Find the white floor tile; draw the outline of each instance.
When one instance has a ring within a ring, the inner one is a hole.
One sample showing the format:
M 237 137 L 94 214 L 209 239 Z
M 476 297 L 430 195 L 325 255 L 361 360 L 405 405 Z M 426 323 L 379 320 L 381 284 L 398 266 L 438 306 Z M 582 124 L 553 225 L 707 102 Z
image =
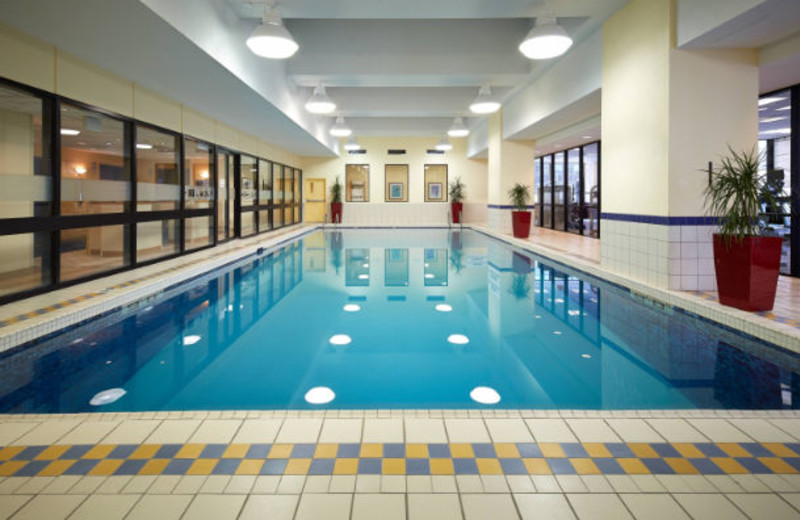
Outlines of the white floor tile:
M 351 520 L 372 520 L 376 519 L 387 520 L 405 520 L 406 514 L 405 499 L 403 495 L 361 494 L 354 495 L 352 514 Z
M 449 441 L 457 443 L 485 443 L 492 441 L 482 419 L 448 419 L 445 419 L 445 425 Z
M 74 486 L 69 490 L 68 494 L 90 494 L 96 492 L 107 479 L 107 477 L 99 476 L 85 476 Z
M 454 476 L 446 475 L 431 476 L 431 481 L 433 488 L 433 493 L 456 493 L 458 490 L 456 481 Z
M 190 438 L 188 443 L 230 443 L 237 432 L 243 421 L 236 419 L 208 419 L 203 421 Z
M 510 494 L 471 494 L 461 496 L 462 505 L 464 512 L 465 520 L 495 520 L 499 518 L 506 520 L 520 519 Z
M 525 475 L 507 475 L 506 478 L 509 488 L 512 493 L 535 493 L 536 490 L 529 476 Z
M 780 496 L 796 509 L 800 512 L 800 493 L 793 493 L 789 494 L 785 493 Z
M 299 495 L 250 495 L 238 520 L 291 520 L 294 516 L 299 498 Z
M 758 442 L 794 442 L 796 439 L 781 429 L 764 419 L 729 419 L 729 422 Z
M 731 494 L 726 497 L 730 500 L 746 514 L 752 520 L 793 520 L 800 519 L 800 512 L 793 508 L 778 496 L 773 494 Z
M 647 423 L 659 433 L 668 442 L 687 443 L 704 442 L 708 442 L 708 439 L 683 419 L 664 419 L 646 419 Z
M 560 493 L 561 489 L 555 477 L 550 475 L 534 475 L 530 477 L 538 493 Z
M 350 516 L 351 503 L 352 499 L 351 495 L 345 494 L 308 494 L 300 496 L 300 502 L 295 516 L 295 520 L 315 520 L 323 518 L 327 520 L 348 520 Z
M 182 520 L 235 520 L 245 501 L 245 496 L 241 495 L 225 495 L 204 494 L 196 496 L 182 518 Z
M 750 442 L 753 440 L 724 419 L 688 419 L 689 424 L 702 433 L 706 437 L 713 442 Z
M 191 495 L 144 495 L 135 505 L 125 520 L 179 520 L 188 507 L 193 498 Z
M 289 418 L 284 420 L 276 438 L 276 443 L 316 443 L 322 426 L 322 419 L 308 418 Z
M 537 442 L 543 443 L 558 442 L 577 442 L 577 439 L 565 421 L 561 419 L 526 419 L 525 421 L 528 426 L 530 431 Z
M 323 423 L 318 442 L 321 443 L 357 443 L 361 442 L 363 422 L 361 419 L 325 419 Z
M 139 444 L 144 443 L 145 439 L 158 427 L 161 422 L 160 420 L 126 420 L 122 422 L 103 439 L 102 444 Z
M 29 495 L 38 494 L 55 481 L 55 477 L 32 477 L 16 490 L 15 494 Z
M 796 439 L 800 440 L 800 419 L 793 419 L 789 418 L 785 419 L 781 418 L 776 418 L 772 419 L 769 419 L 770 422 L 785 432 L 791 435 Z
M 446 443 L 448 440 L 444 425 L 444 421 L 441 419 L 405 418 L 406 443 Z
M 140 495 L 92 495 L 87 498 L 70 517 L 70 520 L 119 520 L 124 518 L 134 505 L 140 499 Z
M 454 494 L 412 494 L 407 496 L 408 506 L 408 520 L 462 520 L 462 514 L 461 507 L 458 495 Z
M 33 498 L 24 505 L 14 516 L 14 520 L 61 520 L 67 518 L 79 505 L 86 497 L 85 495 L 40 495 Z
M 0 446 L 5 446 L 17 444 L 15 441 L 40 424 L 36 422 L 0 422 Z
M 329 488 L 329 493 L 351 493 L 355 491 L 356 483 L 356 475 L 335 475 L 331 477 Z
M 723 494 L 676 494 L 672 497 L 696 520 L 746 520 L 746 518 Z
M 499 443 L 533 442 L 534 440 L 523 419 L 493 419 L 489 418 L 484 420 L 491 436 L 492 442 Z
M 619 496 L 636 518 L 652 520 L 691 520 L 681 508 L 679 504 L 668 494 L 623 494 Z
M 584 520 L 588 519 L 595 520 L 614 520 L 633 519 L 624 505 L 617 495 L 609 494 L 569 494 L 567 497 L 579 519 Z
M 410 475 L 406 477 L 406 488 L 408 493 L 433 493 L 433 487 L 432 480 L 430 475 Z
M 64 494 L 79 481 L 83 477 L 76 475 L 62 475 L 57 477 L 45 488 L 40 492 L 46 494 Z
M 60 444 L 97 444 L 115 428 L 119 425 L 120 421 L 96 421 L 88 420 L 81 423 L 61 438 L 58 442 Z
M 565 419 L 568 425 L 581 442 L 620 442 L 620 439 L 603 419 Z
M 666 440 L 652 428 L 642 419 L 624 418 L 626 419 L 606 419 L 605 421 L 624 442 L 633 443 L 640 443 L 663 442 Z
M 571 508 L 564 495 L 558 494 L 514 494 L 514 500 L 515 500 L 523 520 L 538 520 L 542 519 L 553 520 L 575 520 L 576 518 Z
M 613 493 L 614 489 L 603 475 L 582 475 L 581 478 L 589 493 Z
M 369 443 L 399 443 L 404 442 L 403 423 L 403 419 L 374 419 L 368 418 L 364 420 L 364 426 L 362 442 Z
M 12 516 L 17 511 L 24 506 L 24 504 L 32 498 L 31 496 L 17 495 L 2 495 L 0 498 L 0 520 L 6 520 Z
M 81 421 L 71 420 L 63 421 L 50 421 L 44 422 L 35 427 L 13 442 L 16 445 L 45 445 L 56 444 L 63 437 L 73 429 L 79 425 Z
M 182 477 L 176 486 L 172 491 L 172 494 L 187 494 L 191 495 L 199 493 L 199 492 L 207 478 L 207 476 L 201 475 L 188 475 Z
M 187 443 L 188 441 L 200 425 L 202 421 L 193 419 L 178 419 L 176 420 L 165 420 L 158 426 L 146 440 L 146 444 L 178 444 Z
M 283 422 L 283 419 L 247 419 L 242 424 L 232 442 L 235 443 L 247 443 L 251 444 L 258 443 L 273 443 Z

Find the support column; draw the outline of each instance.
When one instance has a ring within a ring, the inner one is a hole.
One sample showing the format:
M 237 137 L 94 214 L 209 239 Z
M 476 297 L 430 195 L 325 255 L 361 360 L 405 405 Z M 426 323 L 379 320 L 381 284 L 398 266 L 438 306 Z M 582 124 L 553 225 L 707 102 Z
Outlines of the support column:
M 531 193 L 531 206 L 533 201 L 534 145 L 533 141 L 516 141 L 504 140 L 502 134 L 502 110 L 490 116 L 489 121 L 487 197 L 487 224 L 490 228 L 503 233 L 511 233 L 511 207 L 507 193 L 516 182 L 528 185 Z
M 703 171 L 711 160 L 717 162 L 730 146 L 738 150 L 748 150 L 758 145 L 758 67 L 756 50 L 682 50 L 675 47 L 675 0 L 633 0 L 605 23 L 603 30 L 602 147 L 602 261 L 604 266 L 659 287 L 683 290 L 715 290 L 715 282 L 711 241 L 713 219 L 704 215 L 703 192 L 709 178 Z

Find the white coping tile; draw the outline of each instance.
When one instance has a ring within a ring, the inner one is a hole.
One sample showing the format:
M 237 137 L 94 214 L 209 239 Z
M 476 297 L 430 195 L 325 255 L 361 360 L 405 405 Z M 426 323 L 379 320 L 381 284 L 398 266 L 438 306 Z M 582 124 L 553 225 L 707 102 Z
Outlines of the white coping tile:
M 780 493 L 792 493 L 797 491 L 794 486 L 780 475 L 774 474 L 760 474 L 755 476 L 766 486 L 772 491 Z
M 355 489 L 356 493 L 379 493 L 381 489 L 381 475 L 357 475 Z
M 129 483 L 133 476 L 110 476 L 102 481 L 95 491 L 95 493 L 110 494 L 116 494 L 121 493 L 122 489 Z
M 445 443 L 449 441 L 446 434 L 443 419 L 405 418 L 405 425 L 406 443 Z
M 323 421 L 322 419 L 308 418 L 286 418 L 283 423 L 276 438 L 276 443 L 313 443 L 317 442 Z
M 381 493 L 406 493 L 406 480 L 405 475 L 382 475 L 380 479 L 380 489 Z
M 102 440 L 103 444 L 141 444 L 158 426 L 162 422 L 159 420 L 153 420 L 140 419 L 136 420 L 124 420 Z
M 0 422 L 0 445 L 5 446 L 15 444 L 15 441 L 40 424 L 39 422 Z
M 800 440 L 800 419 L 791 419 L 773 418 L 769 420 L 770 422 L 785 432 L 793 436 L 795 439 Z
M 664 438 L 660 435 L 642 419 L 617 419 L 609 418 L 604 420 L 624 442 L 642 443 L 659 442 L 663 442 Z
M 234 475 L 229 482 L 224 491 L 225 494 L 249 494 L 254 484 L 257 476 L 245 475 Z
M 581 479 L 589 493 L 610 493 L 614 492 L 614 489 L 603 475 L 581 475 Z
M 245 443 L 249 444 L 258 443 L 271 443 L 275 440 L 283 422 L 283 419 L 245 419 L 233 439 L 232 443 Z
M 328 491 L 331 479 L 331 475 L 309 475 L 306 479 L 303 491 L 303 493 L 327 493 Z
M 800 512 L 800 494 L 796 493 L 790 494 L 782 493 L 784 494 L 779 495 L 796 509 Z
M 789 483 L 789 485 L 793 487 L 794 492 L 800 492 L 800 474 L 789 474 L 787 475 L 781 475 L 782 479 Z
M 581 442 L 620 442 L 619 438 L 603 419 L 565 419 L 568 425 Z
M 558 482 L 554 476 L 550 475 L 531 475 L 531 480 L 538 493 L 560 493 L 561 489 Z
M 707 419 L 693 418 L 687 420 L 691 425 L 713 442 L 750 442 L 753 440 L 740 430 L 736 428 L 727 421 L 723 419 Z
M 484 493 L 509 493 L 510 489 L 508 484 L 504 475 L 480 475 L 481 482 Z
M 364 424 L 362 442 L 369 443 L 404 443 L 403 420 L 396 418 L 381 419 L 373 418 L 366 418 Z
M 0 495 L 13 494 L 16 490 L 27 482 L 31 478 L 21 477 L 16 477 L 14 478 L 7 478 L 0 482 Z
M 198 493 L 203 494 L 222 494 L 227 486 L 231 477 L 227 475 L 209 475 L 203 483 Z
M 667 442 L 686 443 L 706 442 L 709 440 L 686 421 L 682 419 L 674 418 L 652 418 L 645 421 L 659 433 Z
M 662 493 L 667 492 L 666 488 L 661 483 L 654 475 L 645 475 L 630 475 L 630 477 L 637 488 L 644 493 Z
M 348 520 L 350 516 L 352 496 L 347 494 L 305 494 L 300 497 L 300 501 L 295 516 L 295 520 L 315 520 L 323 518 L 327 520 Z
M 747 493 L 765 493 L 771 490 L 760 480 L 755 475 L 747 474 L 736 474 L 734 475 L 730 475 L 733 480 Z
M 794 442 L 795 438 L 791 436 L 776 426 L 764 419 L 727 419 L 730 423 L 743 432 L 759 442 Z
M 134 506 L 126 518 L 126 520 L 179 520 L 194 497 L 187 495 L 144 495 Z
M 558 494 L 515 494 L 514 498 L 521 516 L 522 520 L 537 520 L 544 517 L 543 512 L 546 512 L 546 518 L 549 520 L 575 520 L 576 517 L 565 496 Z
M 513 500 L 510 494 L 474 494 L 461 496 L 461 499 L 465 520 L 493 520 L 500 518 L 511 520 L 520 518 L 518 514 Z
M 318 442 L 323 443 L 357 443 L 361 442 L 363 423 L 362 419 L 325 419 L 323 423 Z
M 77 420 L 68 421 L 49 421 L 42 423 L 30 430 L 13 443 L 17 445 L 47 445 L 54 444 L 71 430 L 81 423 Z
M 45 488 L 40 492 L 44 494 L 64 494 L 80 480 L 81 476 L 75 475 L 62 475 L 57 477 Z
M 299 495 L 251 495 L 250 494 L 238 520 L 261 520 L 265 519 L 276 520 L 292 520 L 297 507 Z
M 716 491 L 716 487 L 702 475 L 681 475 L 681 478 L 692 492 L 711 493 Z
M 206 419 L 201 424 L 190 438 L 188 443 L 230 443 L 241 425 L 243 421 L 236 419 Z
M 406 478 L 406 488 L 408 493 L 433 493 L 433 487 L 431 475 L 408 475 Z
M 207 478 L 205 475 L 186 475 L 181 477 L 178 483 L 172 491 L 172 494 L 198 494 Z
M 329 488 L 329 492 L 334 493 L 352 493 L 355 491 L 356 483 L 356 475 L 333 475 L 331 478 Z
M 534 438 L 538 442 L 577 442 L 577 439 L 567 424 L 563 419 L 540 419 L 526 419 L 525 421 L 529 428 Z
M 627 475 L 605 475 L 605 476 L 609 483 L 617 493 L 634 493 L 639 491 L 639 489 L 632 477 Z
M 558 481 L 559 485 L 564 493 L 583 493 L 588 492 L 588 489 L 579 475 L 556 475 L 556 480 Z
M 367 494 L 356 494 L 353 499 L 351 520 L 372 520 L 380 518 L 382 520 L 405 520 L 406 516 L 405 496 L 399 495 Z
M 484 421 L 493 442 L 497 443 L 516 442 L 533 442 L 533 437 L 522 419 L 515 418 L 509 419 L 495 419 L 487 418 Z
M 281 477 L 277 492 L 280 494 L 300 494 L 302 491 L 306 477 L 302 475 L 285 475 Z
M 455 476 L 459 494 L 470 493 L 483 493 L 483 484 L 479 475 L 457 475 Z
M 32 498 L 31 496 L 17 495 L 0 495 L 0 520 L 5 520 L 9 518 Z
M 482 419 L 451 419 L 449 418 L 444 420 L 448 438 L 450 442 L 465 443 L 472 443 L 491 442 L 491 439 Z
M 535 493 L 536 489 L 528 475 L 505 475 L 509 490 L 513 493 Z
M 681 507 L 670 495 L 664 494 L 657 495 L 639 494 L 621 494 L 620 497 L 631 512 L 637 518 L 652 520 L 691 520 Z
M 99 519 L 108 520 L 120 520 L 125 517 L 128 512 L 141 497 L 137 495 L 92 495 L 87 498 L 74 512 L 70 517 L 71 520 L 95 520 Z
M 193 419 L 172 419 L 168 420 L 164 420 L 147 438 L 145 442 L 148 444 L 181 444 L 186 443 L 198 428 L 202 421 Z
M 694 520 L 747 520 L 744 515 L 725 495 L 719 494 L 674 494 L 673 497 L 691 516 Z
M 39 520 L 43 519 L 52 520 L 59 520 L 64 519 L 72 513 L 83 501 L 87 497 L 84 495 L 39 495 L 34 497 L 29 501 L 14 516 L 14 520 Z
M 732 494 L 727 497 L 752 520 L 767 520 L 800 518 L 800 513 L 775 494 Z
M 434 493 L 456 493 L 458 489 L 455 476 L 449 475 L 434 475 L 430 477 Z
M 408 520 L 462 520 L 462 511 L 458 494 L 412 494 L 407 496 L 408 510 Z
M 68 491 L 68 494 L 90 494 L 96 492 L 107 479 L 107 477 L 99 476 L 84 476 L 79 482 Z
M 32 477 L 15 491 L 15 494 L 29 494 L 31 495 L 40 493 L 43 489 L 49 485 L 54 481 L 55 477 Z
M 273 494 L 277 492 L 280 483 L 281 477 L 277 475 L 265 475 L 263 476 L 258 476 L 251 491 L 254 494 Z
M 203 494 L 195 496 L 181 520 L 235 520 L 243 506 L 246 497 L 242 495 L 232 495 Z
M 567 497 L 579 519 L 607 520 L 612 520 L 633 519 L 623 503 L 617 495 L 611 494 L 568 494 Z

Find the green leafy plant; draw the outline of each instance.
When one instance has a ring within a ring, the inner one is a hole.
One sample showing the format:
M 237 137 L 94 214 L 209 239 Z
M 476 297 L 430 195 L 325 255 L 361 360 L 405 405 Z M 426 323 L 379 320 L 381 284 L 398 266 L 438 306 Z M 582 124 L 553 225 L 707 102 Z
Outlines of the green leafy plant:
M 460 203 L 464 200 L 465 196 L 465 186 L 460 177 L 456 177 L 449 185 L 449 197 L 451 203 Z
M 335 180 L 330 189 L 331 195 L 331 203 L 342 203 L 342 186 L 340 182 L 338 177 L 336 177 Z
M 729 154 L 721 158 L 719 166 L 711 169 L 709 185 L 704 190 L 706 212 L 719 218 L 719 234 L 723 236 L 727 243 L 734 238 L 741 242 L 746 236 L 755 236 L 761 234 L 761 229 L 759 215 L 761 211 L 761 203 L 765 202 L 767 208 L 776 208 L 777 206 L 772 190 L 768 189 L 766 175 L 759 175 L 759 155 L 754 148 L 749 151 L 737 151 L 729 147 Z
M 530 192 L 528 186 L 517 182 L 508 192 L 508 196 L 512 204 L 517 211 L 526 211 L 530 197 Z
M 514 274 L 511 280 L 511 284 L 508 292 L 514 296 L 517 300 L 524 300 L 529 297 L 531 288 L 528 279 L 528 275 L 524 274 Z

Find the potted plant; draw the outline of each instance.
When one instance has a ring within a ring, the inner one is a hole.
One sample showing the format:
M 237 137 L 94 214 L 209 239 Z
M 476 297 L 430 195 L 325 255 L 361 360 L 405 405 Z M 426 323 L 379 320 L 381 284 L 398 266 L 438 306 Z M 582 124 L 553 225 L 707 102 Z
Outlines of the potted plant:
M 449 195 L 451 206 L 452 223 L 456 224 L 461 223 L 461 219 L 463 208 L 463 200 L 465 196 L 464 189 L 465 191 L 465 186 L 461 181 L 460 177 L 456 177 L 449 185 Z
M 338 177 L 337 176 L 330 190 L 331 192 L 331 223 L 342 223 L 342 218 L 343 207 L 342 200 L 342 185 L 341 185 Z
M 528 186 L 517 182 L 509 191 L 508 194 L 514 208 L 512 211 L 512 218 L 513 236 L 516 238 L 528 238 L 530 233 L 531 217 L 531 212 L 527 210 L 527 205 L 530 198 L 530 192 Z
M 782 242 L 780 237 L 762 236 L 759 215 L 763 201 L 768 209 L 776 207 L 773 195 L 766 187 L 766 176 L 759 175 L 759 157 L 755 150 L 738 152 L 729 147 L 729 155 L 722 158 L 719 167 L 711 170 L 709 183 L 704 191 L 707 213 L 719 218 L 719 232 L 713 235 L 714 262 L 720 303 L 748 311 L 765 311 L 773 308 L 779 272 Z

